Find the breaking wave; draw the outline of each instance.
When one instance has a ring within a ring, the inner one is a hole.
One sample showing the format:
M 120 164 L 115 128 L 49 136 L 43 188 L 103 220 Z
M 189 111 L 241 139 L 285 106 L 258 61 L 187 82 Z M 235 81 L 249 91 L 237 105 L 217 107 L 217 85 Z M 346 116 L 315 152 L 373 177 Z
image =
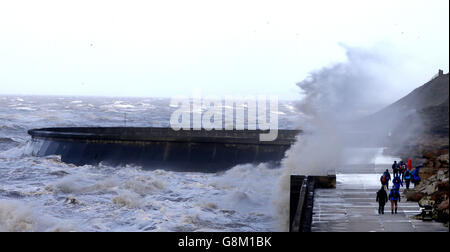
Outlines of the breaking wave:
M 76 229 L 73 225 L 62 220 L 51 217 L 41 213 L 36 208 L 18 201 L 8 200 L 0 200 L 0 232 L 59 232 L 76 231 Z
M 276 230 L 277 217 L 272 202 L 276 196 L 277 180 L 282 170 L 270 168 L 264 164 L 256 165 L 241 165 L 224 172 L 216 174 L 143 169 L 135 166 L 113 167 L 103 164 L 96 166 L 76 166 L 62 162 L 60 156 L 32 157 L 28 142 L 29 137 L 26 133 L 27 129 L 60 126 L 122 126 L 124 118 L 124 112 L 133 111 L 133 115 L 128 114 L 127 125 L 134 126 L 164 125 L 171 113 L 168 100 L 154 99 L 117 101 L 113 98 L 98 99 L 82 98 L 28 97 L 23 101 L 0 100 L 0 118 L 0 172 L 0 231 L 271 231 Z M 14 105 L 36 109 L 36 111 L 14 110 L 7 105 Z M 281 120 L 291 117 L 292 114 L 287 107 L 280 115 Z M 155 107 L 151 114 L 147 112 Z

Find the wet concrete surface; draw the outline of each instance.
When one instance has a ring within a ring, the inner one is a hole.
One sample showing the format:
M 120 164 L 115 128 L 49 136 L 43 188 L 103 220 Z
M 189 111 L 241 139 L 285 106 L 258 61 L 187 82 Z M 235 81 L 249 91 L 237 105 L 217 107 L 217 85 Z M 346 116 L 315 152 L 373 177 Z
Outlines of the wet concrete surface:
M 316 189 L 315 194 L 312 229 L 313 232 L 447 232 L 450 230 L 441 223 L 430 221 L 425 222 L 421 220 L 412 219 L 411 217 L 420 213 L 420 208 L 416 202 L 406 202 L 403 196 L 399 205 L 397 214 L 391 214 L 390 202 L 386 203 L 384 215 L 378 215 L 378 203 L 375 201 L 376 197 L 376 192 L 380 189 L 379 180 L 381 174 L 337 174 L 337 189 Z

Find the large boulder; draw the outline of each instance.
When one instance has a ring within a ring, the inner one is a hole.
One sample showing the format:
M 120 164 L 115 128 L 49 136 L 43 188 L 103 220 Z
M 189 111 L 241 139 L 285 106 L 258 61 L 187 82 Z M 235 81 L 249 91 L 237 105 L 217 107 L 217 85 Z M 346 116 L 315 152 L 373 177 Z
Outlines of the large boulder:
M 437 169 L 441 168 L 441 162 L 439 160 L 435 160 L 434 164 L 434 168 Z
M 430 198 L 432 197 L 428 196 L 424 196 L 421 200 L 418 201 L 420 202 L 418 202 L 420 206 L 425 206 L 430 205 L 428 206 L 433 206 L 435 205 L 435 201 Z
M 446 200 L 447 198 L 448 200 L 448 191 L 438 191 L 434 192 L 434 193 L 430 195 L 431 199 L 436 202 L 441 202 Z
M 425 180 L 429 178 L 435 174 L 436 169 L 432 166 L 430 167 L 425 167 L 420 169 L 420 173 L 419 174 L 422 180 Z
M 437 220 L 442 222 L 446 222 L 448 223 L 450 218 L 449 217 L 449 201 L 447 198 L 447 200 L 440 203 L 437 209 Z
M 444 211 L 446 208 L 448 211 L 449 207 L 449 199 L 447 199 L 447 200 L 440 203 L 437 209 L 439 211 Z
M 447 172 L 448 175 L 449 161 L 449 155 L 448 153 L 446 154 L 440 155 L 437 159 L 438 162 L 440 162 L 440 168 L 446 168 Z
M 429 181 L 425 180 L 426 181 L 422 181 L 422 183 L 421 183 L 415 187 L 414 188 L 413 190 L 417 192 L 421 192 L 425 190 L 428 185 L 430 184 Z
M 427 195 L 430 195 L 437 191 L 437 188 L 438 182 L 433 182 L 433 183 L 427 186 L 422 192 Z
M 449 154 L 447 153 L 448 154 L 441 155 L 436 159 L 442 163 L 444 163 L 448 164 L 449 162 Z
M 443 155 L 447 154 L 447 158 L 448 160 L 449 149 L 443 149 L 439 150 L 439 155 Z
M 418 202 L 426 195 L 420 192 L 417 192 L 413 190 L 404 190 L 405 197 L 407 200 L 408 201 Z
M 429 151 L 423 154 L 424 159 L 425 158 L 428 159 L 437 159 L 435 158 L 439 155 L 437 153 L 430 151 Z
M 442 169 L 438 170 L 438 171 L 436 175 L 437 180 L 442 181 L 444 181 L 446 178 L 448 181 L 448 169 Z
M 449 192 L 450 188 L 449 179 L 447 178 L 448 179 L 444 180 L 437 184 L 437 187 L 438 191 L 447 192 Z

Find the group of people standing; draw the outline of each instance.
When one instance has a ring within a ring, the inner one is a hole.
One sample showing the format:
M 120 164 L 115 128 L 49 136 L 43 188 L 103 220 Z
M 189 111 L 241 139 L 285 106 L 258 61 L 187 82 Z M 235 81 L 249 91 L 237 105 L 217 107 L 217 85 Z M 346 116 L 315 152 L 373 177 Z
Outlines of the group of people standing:
M 384 207 L 388 200 L 391 202 L 391 214 L 397 214 L 398 206 L 398 202 L 400 202 L 401 197 L 400 192 L 400 188 L 403 187 L 403 183 L 404 181 L 407 189 L 409 189 L 411 181 L 415 186 L 420 183 L 420 175 L 419 177 L 420 168 L 424 165 L 420 165 L 411 171 L 410 165 L 409 167 L 401 160 L 398 164 L 395 160 L 392 166 L 393 177 L 392 184 L 393 184 L 388 196 L 386 190 L 389 190 L 389 183 L 391 179 L 391 176 L 388 169 L 384 172 L 380 179 L 381 185 L 381 189 L 377 193 L 376 200 L 379 204 L 378 214 L 384 214 Z

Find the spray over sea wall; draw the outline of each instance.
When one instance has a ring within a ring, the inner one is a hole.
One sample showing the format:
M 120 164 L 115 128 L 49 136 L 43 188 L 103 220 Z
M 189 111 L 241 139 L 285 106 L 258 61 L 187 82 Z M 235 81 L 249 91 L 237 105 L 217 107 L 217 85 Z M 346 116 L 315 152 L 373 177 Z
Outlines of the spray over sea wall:
M 336 173 L 336 169 L 347 162 L 349 157 L 344 155 L 344 150 L 350 143 L 363 143 L 371 140 L 361 137 L 361 140 L 354 134 L 348 134 L 356 131 L 371 132 L 373 140 L 386 137 L 383 132 L 374 130 L 390 122 L 379 121 L 368 124 L 361 124 L 365 117 L 381 109 L 392 96 L 391 91 L 395 89 L 395 81 L 401 73 L 392 69 L 394 62 L 384 53 L 356 48 L 346 47 L 347 53 L 347 62 L 340 63 L 312 72 L 308 78 L 297 84 L 301 91 L 302 98 L 297 105 L 301 115 L 298 122 L 299 127 L 303 130 L 304 134 L 298 136 L 298 140 L 287 152 L 283 164 L 283 173 L 280 178 L 278 197 L 274 200 L 278 210 L 281 229 L 287 231 L 289 215 L 288 211 L 290 183 L 289 179 L 291 175 L 307 175 L 324 176 Z M 388 95 L 382 95 L 384 90 Z M 369 161 L 375 157 L 368 157 Z

